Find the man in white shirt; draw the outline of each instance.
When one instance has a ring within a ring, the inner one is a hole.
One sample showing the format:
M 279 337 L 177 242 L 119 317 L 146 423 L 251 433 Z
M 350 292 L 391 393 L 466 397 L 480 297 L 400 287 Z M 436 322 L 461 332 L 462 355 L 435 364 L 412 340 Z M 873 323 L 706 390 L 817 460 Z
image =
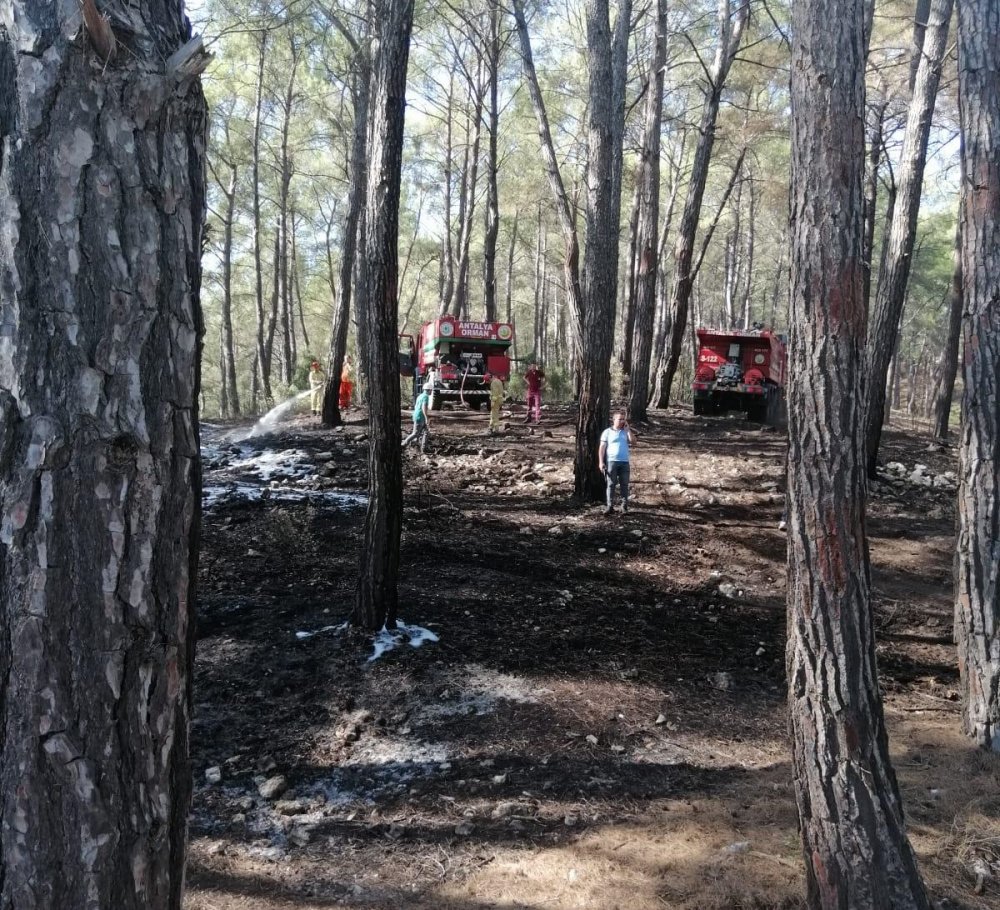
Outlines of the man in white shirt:
M 614 485 L 618 485 L 622 501 L 622 513 L 628 513 L 628 492 L 630 465 L 629 460 L 629 445 L 635 443 L 635 438 L 626 420 L 624 413 L 617 411 L 612 416 L 612 426 L 603 431 L 600 441 L 599 452 L 599 467 L 606 478 L 606 504 L 605 515 L 610 515 L 613 510 Z

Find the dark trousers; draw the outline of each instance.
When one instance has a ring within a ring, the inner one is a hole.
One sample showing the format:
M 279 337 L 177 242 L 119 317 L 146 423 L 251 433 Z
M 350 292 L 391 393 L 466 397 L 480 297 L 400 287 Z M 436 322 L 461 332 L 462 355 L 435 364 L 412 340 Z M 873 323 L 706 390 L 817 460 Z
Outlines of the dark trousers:
M 429 433 L 428 423 L 424 420 L 414 421 L 413 431 L 402 441 L 402 447 L 406 448 L 410 442 L 417 440 L 421 452 L 424 452 L 426 443 Z
M 630 466 L 628 462 L 618 462 L 612 461 L 607 464 L 606 481 L 606 499 L 608 509 L 612 508 L 615 485 L 619 486 L 620 494 L 623 504 L 628 505 Z

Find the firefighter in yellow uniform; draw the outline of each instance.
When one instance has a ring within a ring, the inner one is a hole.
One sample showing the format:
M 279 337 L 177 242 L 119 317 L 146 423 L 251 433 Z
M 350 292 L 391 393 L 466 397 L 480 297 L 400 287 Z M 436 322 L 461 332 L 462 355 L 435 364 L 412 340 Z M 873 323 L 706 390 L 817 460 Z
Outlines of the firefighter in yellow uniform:
M 497 432 L 500 428 L 500 418 L 501 408 L 504 398 L 504 386 L 502 380 L 496 375 L 490 376 L 490 412 L 489 431 L 491 435 Z
M 313 416 L 319 416 L 322 408 L 322 402 L 325 384 L 325 375 L 318 361 L 314 360 L 310 364 L 309 378 L 309 382 L 311 393 L 311 408 Z

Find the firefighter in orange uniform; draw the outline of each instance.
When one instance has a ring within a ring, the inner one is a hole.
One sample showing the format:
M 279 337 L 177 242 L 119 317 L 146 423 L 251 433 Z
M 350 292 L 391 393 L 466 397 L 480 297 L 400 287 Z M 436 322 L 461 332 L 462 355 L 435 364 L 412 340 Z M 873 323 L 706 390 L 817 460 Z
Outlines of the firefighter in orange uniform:
M 344 360 L 339 388 L 339 407 L 341 411 L 348 409 L 351 405 L 351 401 L 353 388 L 353 367 L 350 355 L 346 355 Z

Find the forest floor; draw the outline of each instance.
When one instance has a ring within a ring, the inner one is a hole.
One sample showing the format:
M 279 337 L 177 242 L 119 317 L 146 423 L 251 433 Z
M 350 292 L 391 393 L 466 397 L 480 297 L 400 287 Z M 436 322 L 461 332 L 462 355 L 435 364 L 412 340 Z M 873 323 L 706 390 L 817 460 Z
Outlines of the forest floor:
M 785 439 L 735 418 L 701 419 L 680 408 L 655 413 L 633 452 L 633 503 L 628 516 L 572 503 L 573 417 L 567 408 L 547 407 L 541 428 L 530 434 L 517 405 L 504 435 L 487 437 L 485 413 L 437 414 L 427 455 L 404 452 L 405 502 L 401 565 L 399 647 L 385 651 L 347 633 L 363 522 L 367 450 L 362 414 L 334 433 L 298 416 L 273 435 L 243 439 L 238 427 L 204 426 L 205 491 L 193 734 L 194 787 L 186 910 L 288 910 L 308 908 L 735 910 L 803 907 L 804 882 L 786 733 L 784 667 L 785 534 L 780 529 Z M 956 659 L 951 634 L 954 521 L 953 452 L 920 435 L 889 432 L 884 451 L 895 472 L 874 486 L 869 513 L 879 664 L 895 766 L 922 872 L 941 908 L 1000 908 L 1000 885 L 975 873 L 1000 873 L 1000 758 L 974 750 L 959 732 Z

